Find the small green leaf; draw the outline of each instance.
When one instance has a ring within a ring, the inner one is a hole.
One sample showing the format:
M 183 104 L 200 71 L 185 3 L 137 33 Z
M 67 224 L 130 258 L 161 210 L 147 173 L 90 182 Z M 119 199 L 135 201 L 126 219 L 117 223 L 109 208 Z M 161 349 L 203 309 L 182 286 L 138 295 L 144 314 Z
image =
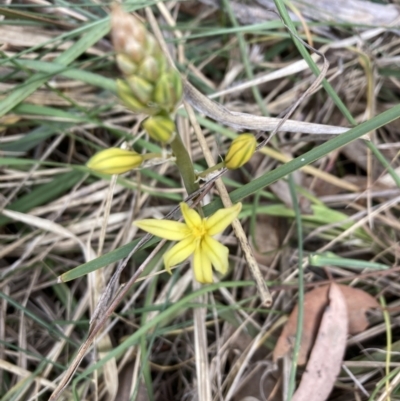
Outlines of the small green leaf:
M 331 252 L 320 254 L 316 253 L 309 255 L 308 261 L 310 265 L 318 267 L 324 267 L 329 265 L 334 266 L 349 268 L 357 269 L 386 270 L 390 268 L 390 267 L 382 263 L 370 262 L 367 261 L 340 257 Z

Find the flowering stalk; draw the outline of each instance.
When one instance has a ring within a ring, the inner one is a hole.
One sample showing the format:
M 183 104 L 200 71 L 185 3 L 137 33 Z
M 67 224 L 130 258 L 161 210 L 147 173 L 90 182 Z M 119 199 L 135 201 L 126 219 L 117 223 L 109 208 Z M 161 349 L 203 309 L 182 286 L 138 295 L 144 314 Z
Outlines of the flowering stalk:
M 199 185 L 196 181 L 196 177 L 193 165 L 190 156 L 181 139 L 178 132 L 170 145 L 174 154 L 177 160 L 175 161 L 183 181 L 185 188 L 189 195 L 195 192 L 199 189 Z
M 112 26 L 111 33 L 116 55 L 116 61 L 125 78 L 117 82 L 118 95 L 131 110 L 151 116 L 143 122 L 143 126 L 151 138 L 163 144 L 170 144 L 175 157 L 177 166 L 182 177 L 186 189 L 189 195 L 199 189 L 196 179 L 193 165 L 187 150 L 184 146 L 173 121 L 171 115 L 181 101 L 183 90 L 182 81 L 178 71 L 169 64 L 159 45 L 153 36 L 137 18 L 130 14 L 124 12 L 120 6 L 116 4 L 113 8 L 111 19 Z
M 210 174 L 225 167 L 225 163 L 224 161 L 214 165 L 203 171 L 199 172 L 196 174 L 198 178 L 205 178 Z

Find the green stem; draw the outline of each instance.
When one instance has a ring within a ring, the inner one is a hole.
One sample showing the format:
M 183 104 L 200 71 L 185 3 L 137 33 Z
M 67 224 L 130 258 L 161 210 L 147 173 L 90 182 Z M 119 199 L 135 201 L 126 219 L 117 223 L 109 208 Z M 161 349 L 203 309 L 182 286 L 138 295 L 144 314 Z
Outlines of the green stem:
M 183 180 L 186 190 L 189 195 L 193 193 L 199 189 L 199 185 L 196 181 L 196 178 L 192 161 L 180 137 L 178 132 L 173 140 L 170 145 L 176 158 L 176 164 Z
M 150 152 L 152 153 L 147 153 L 142 155 L 144 161 L 145 160 L 150 160 L 156 158 L 161 158 L 163 157 L 162 153 L 156 153 Z
M 221 169 L 224 168 L 225 164 L 225 162 L 223 161 L 219 163 L 199 173 L 197 173 L 197 177 L 203 178 L 208 176 L 207 175 L 213 172 Z

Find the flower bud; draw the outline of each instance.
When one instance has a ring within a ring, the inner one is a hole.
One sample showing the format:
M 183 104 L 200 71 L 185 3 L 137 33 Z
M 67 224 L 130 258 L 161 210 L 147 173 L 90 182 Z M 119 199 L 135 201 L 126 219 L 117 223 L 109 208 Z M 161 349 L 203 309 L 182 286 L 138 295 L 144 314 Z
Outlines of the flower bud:
M 136 75 L 131 75 L 125 79 L 129 86 L 134 97 L 140 102 L 146 105 L 150 101 L 153 90 L 153 85 L 144 79 Z
M 161 68 L 162 68 L 155 58 L 151 56 L 145 58 L 141 64 L 138 69 L 137 74 L 138 75 L 147 80 L 151 82 L 155 83 L 160 75 Z
M 182 82 L 179 73 L 173 69 L 168 72 L 163 74 L 157 82 L 154 90 L 153 99 L 155 103 L 168 112 L 172 112 L 178 104 L 182 96 Z
M 152 34 L 151 34 L 147 30 L 146 41 L 145 46 L 147 55 L 151 55 L 156 57 L 160 57 L 160 55 L 163 59 L 164 57 L 163 53 L 159 44 Z
M 148 31 L 138 18 L 123 11 L 121 7 L 117 5 L 113 7 L 111 18 L 111 34 L 116 56 L 116 62 L 124 76 L 124 80 L 117 83 L 118 95 L 130 109 L 136 112 L 152 115 L 158 113 L 162 110 L 170 113 L 175 109 L 182 97 L 182 83 L 179 73 L 170 66 L 159 44 L 152 34 Z
M 232 141 L 232 142 L 225 157 L 225 166 L 229 169 L 236 169 L 242 166 L 250 160 L 256 149 L 257 141 L 254 135 L 250 133 L 242 134 Z
M 87 167 L 92 170 L 99 173 L 110 174 L 121 174 L 131 170 L 140 166 L 143 161 L 143 157 L 139 154 L 134 151 L 126 150 L 118 148 L 110 148 L 101 151 L 94 155 L 87 163 Z
M 130 75 L 135 73 L 137 69 L 137 64 L 133 63 L 127 55 L 123 54 L 117 54 L 116 57 L 116 61 L 119 68 L 125 76 L 126 75 Z
M 124 54 L 130 58 L 132 62 L 137 63 L 141 62 L 145 55 L 145 50 L 147 30 L 143 24 L 134 16 L 123 11 L 119 5 L 115 5 L 112 10 L 111 17 L 111 34 L 114 47 L 117 54 Z
M 132 92 L 130 87 L 125 81 L 121 80 L 117 80 L 117 93 L 119 97 L 125 104 L 129 109 L 133 111 L 138 113 L 142 113 L 151 115 L 157 113 L 160 109 L 153 104 L 145 104 L 139 101 Z
M 180 102 L 183 94 L 183 85 L 182 80 L 180 74 L 177 70 L 174 69 L 170 71 L 171 80 L 174 91 L 175 99 L 174 109 Z
M 143 122 L 143 127 L 151 138 L 162 143 L 166 144 L 171 142 L 174 138 L 176 129 L 175 124 L 172 119 L 171 119 L 166 115 L 159 114 L 154 116 L 150 117 Z

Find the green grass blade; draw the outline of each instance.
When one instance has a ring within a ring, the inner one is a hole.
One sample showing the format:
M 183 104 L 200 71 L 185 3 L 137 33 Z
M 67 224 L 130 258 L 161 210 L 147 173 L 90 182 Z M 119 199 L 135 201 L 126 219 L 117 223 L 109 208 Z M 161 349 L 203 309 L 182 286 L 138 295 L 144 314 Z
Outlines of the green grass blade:
M 24 314 L 31 319 L 40 326 L 46 329 L 50 333 L 54 334 L 58 338 L 62 338 L 69 343 L 74 345 L 78 348 L 78 344 L 58 330 L 53 324 L 42 319 L 37 316 L 31 311 L 27 308 L 23 306 L 6 294 L 0 291 L 0 298 L 4 299 L 11 305 L 17 309 L 23 311 Z
M 315 253 L 310 255 L 308 259 L 310 265 L 318 267 L 324 267 L 329 265 L 334 266 L 356 269 L 386 270 L 391 267 L 381 263 L 380 263 L 354 259 L 340 257 L 330 252 L 329 253 L 319 254 Z
M 68 49 L 54 60 L 56 63 L 66 66 L 72 62 L 99 40 L 106 35 L 109 30 L 109 26 L 108 21 L 102 21 L 94 26 L 93 29 L 85 34 Z M 25 81 L 23 84 L 13 89 L 13 91 L 5 98 L 0 101 L 0 117 L 2 117 L 30 95 L 42 85 L 47 82 L 50 77 L 48 74 L 36 73 Z
M 80 277 L 112 263 L 114 263 L 128 256 L 128 255 L 141 239 L 137 239 L 93 260 L 78 266 L 61 275 L 59 279 L 63 282 L 70 281 Z M 160 240 L 153 238 L 140 249 L 143 249 L 153 245 Z
M 58 124 L 58 131 L 55 127 L 49 126 L 41 126 L 33 130 L 25 135 L 14 142 L 6 143 L 0 145 L 0 149 L 6 151 L 26 152 L 39 144 L 51 136 L 62 130 L 66 128 L 67 124 Z
M 116 84 L 114 80 L 92 72 L 70 67 L 56 62 L 51 62 L 53 63 L 37 60 L 16 59 L 15 62 L 26 68 L 35 70 L 41 73 L 46 74 L 49 78 L 55 75 L 59 75 L 95 86 L 108 90 L 112 92 L 116 92 Z M 6 66 L 14 66 L 12 62 L 8 61 L 3 64 Z
M 317 65 L 311 57 L 308 51 L 304 45 L 293 33 L 296 33 L 296 29 L 288 13 L 283 0 L 273 0 L 276 6 L 280 15 L 284 22 L 290 30 L 289 32 L 295 44 L 301 55 L 307 63 L 312 71 L 316 76 L 320 76 L 320 71 Z M 336 92 L 327 80 L 323 78 L 322 85 L 331 98 L 338 108 L 346 118 L 350 124 L 354 125 L 358 124 Z
M 396 172 L 395 170 L 386 159 L 375 145 L 371 142 L 367 142 L 366 145 L 380 162 L 387 170 L 390 174 L 397 186 L 400 188 L 400 177 Z
M 400 105 L 397 105 L 373 118 L 326 142 L 283 165 L 255 179 L 249 183 L 231 192 L 230 196 L 233 203 L 237 202 L 293 172 L 342 147 L 368 133 L 400 117 Z M 222 207 L 222 202 L 218 199 L 204 207 L 204 211 L 207 216 L 215 212 Z
M 301 340 L 303 328 L 304 310 L 304 283 L 303 260 L 303 235 L 301 214 L 294 181 L 292 175 L 289 175 L 289 187 L 295 215 L 296 226 L 298 247 L 298 308 L 297 327 L 295 341 L 293 351 L 292 365 L 290 370 L 287 400 L 290 401 L 294 393 L 297 368 L 297 363 L 301 345 Z
M 400 117 L 400 106 L 396 106 L 391 109 L 356 127 L 340 135 L 283 165 L 255 179 L 249 183 L 235 190 L 230 194 L 233 202 L 235 203 L 293 172 L 302 167 L 309 164 L 322 157 L 334 150 L 343 146 L 371 131 L 380 127 Z M 127 256 L 137 242 L 133 242 L 115 250 L 94 260 L 79 266 L 65 273 L 61 277 L 61 281 L 69 281 L 102 267 L 108 264 L 113 263 Z M 207 217 L 222 207 L 221 200 L 216 200 L 203 208 Z M 152 243 L 158 242 L 154 239 Z
M 236 31 L 236 37 L 237 37 L 242 60 L 246 74 L 248 80 L 253 80 L 254 76 L 252 64 L 249 58 L 248 45 L 242 32 Z M 252 86 L 251 91 L 252 89 L 253 96 L 257 103 L 261 111 L 264 116 L 269 116 L 266 106 L 260 92 L 258 86 Z M 233 11 L 229 0 L 223 0 L 223 4 L 226 9 L 233 26 L 236 28 L 240 27 Z

